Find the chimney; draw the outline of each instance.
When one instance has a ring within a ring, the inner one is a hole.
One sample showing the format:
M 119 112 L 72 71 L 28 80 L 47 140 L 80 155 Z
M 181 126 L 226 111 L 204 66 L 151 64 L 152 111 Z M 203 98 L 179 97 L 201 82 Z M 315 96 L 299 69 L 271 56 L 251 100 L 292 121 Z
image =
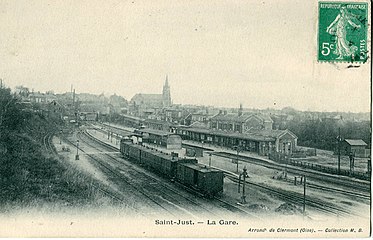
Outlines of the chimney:
M 238 116 L 242 116 L 243 110 L 242 103 L 240 103 L 240 106 L 238 112 Z
M 75 104 L 75 88 L 73 91 L 73 107 Z

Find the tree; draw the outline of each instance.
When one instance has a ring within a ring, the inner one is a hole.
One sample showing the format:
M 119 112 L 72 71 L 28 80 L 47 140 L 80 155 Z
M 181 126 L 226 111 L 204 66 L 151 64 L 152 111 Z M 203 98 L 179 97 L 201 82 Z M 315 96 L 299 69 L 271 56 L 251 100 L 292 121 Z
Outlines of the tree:
M 109 96 L 109 101 L 113 106 L 126 107 L 128 104 L 128 102 L 124 97 L 116 95 L 116 94 Z
M 27 117 L 27 112 L 23 111 L 22 110 L 21 106 L 17 98 L 11 94 L 11 90 L 7 88 L 0 88 L 0 140 L 1 138 L 1 133 L 3 133 L 12 130 L 16 130 L 20 125 L 24 123 L 24 121 Z
M 16 85 L 15 90 L 14 92 L 19 95 L 23 97 L 28 97 L 30 93 L 29 88 L 25 87 L 21 85 L 22 86 L 17 86 Z

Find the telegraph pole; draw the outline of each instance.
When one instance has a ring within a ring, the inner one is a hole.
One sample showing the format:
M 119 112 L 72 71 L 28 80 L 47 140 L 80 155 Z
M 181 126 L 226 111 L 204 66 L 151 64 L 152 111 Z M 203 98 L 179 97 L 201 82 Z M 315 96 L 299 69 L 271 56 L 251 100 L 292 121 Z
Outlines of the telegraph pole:
M 305 216 L 306 201 L 306 176 L 305 175 L 303 176 L 304 180 L 304 187 L 303 202 L 303 213 Z
M 236 149 L 237 150 L 236 161 L 236 170 L 237 174 L 239 171 L 238 167 L 239 169 L 239 158 L 240 148 L 238 145 Z
M 75 160 L 79 160 L 79 151 L 78 153 L 79 145 L 79 140 L 77 140 L 76 143 L 76 153 Z
M 338 174 L 340 174 L 340 169 L 341 153 L 340 145 L 341 139 L 340 128 L 339 126 L 339 130 L 338 145 Z
M 236 172 L 238 172 L 238 164 L 239 166 L 238 161 L 238 155 L 239 153 L 237 149 L 236 163 Z

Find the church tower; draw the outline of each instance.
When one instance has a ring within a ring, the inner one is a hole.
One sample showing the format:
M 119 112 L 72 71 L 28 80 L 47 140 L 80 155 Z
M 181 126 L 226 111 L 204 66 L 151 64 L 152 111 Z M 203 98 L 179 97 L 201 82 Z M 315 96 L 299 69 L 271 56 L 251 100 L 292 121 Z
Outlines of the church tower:
M 171 106 L 172 102 L 171 100 L 170 87 L 168 81 L 168 77 L 166 74 L 166 78 L 165 83 L 163 87 L 162 97 L 163 99 L 163 107 L 167 107 Z

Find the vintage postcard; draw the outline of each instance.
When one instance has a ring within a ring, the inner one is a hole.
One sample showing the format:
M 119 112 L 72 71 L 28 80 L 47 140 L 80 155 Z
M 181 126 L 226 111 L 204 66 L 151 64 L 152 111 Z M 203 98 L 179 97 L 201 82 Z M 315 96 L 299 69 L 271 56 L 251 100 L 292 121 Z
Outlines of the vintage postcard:
M 208 238 L 353 238 L 370 237 L 371 228 L 371 1 L 365 0 L 329 1 L 305 0 L 217 0 L 213 1 L 159 0 L 32 0 L 0 0 L 0 237 L 45 237 Z

